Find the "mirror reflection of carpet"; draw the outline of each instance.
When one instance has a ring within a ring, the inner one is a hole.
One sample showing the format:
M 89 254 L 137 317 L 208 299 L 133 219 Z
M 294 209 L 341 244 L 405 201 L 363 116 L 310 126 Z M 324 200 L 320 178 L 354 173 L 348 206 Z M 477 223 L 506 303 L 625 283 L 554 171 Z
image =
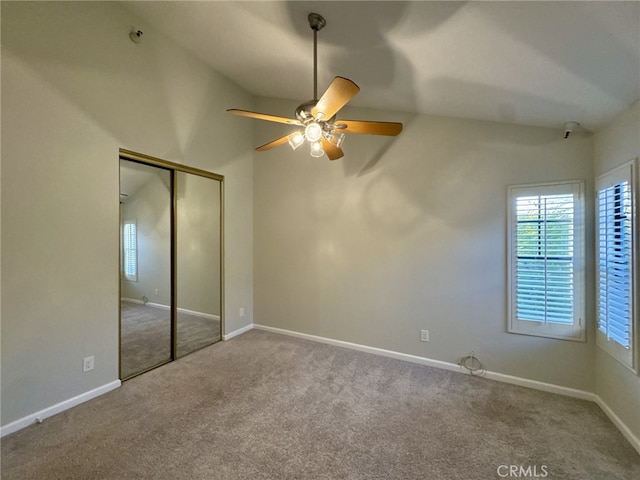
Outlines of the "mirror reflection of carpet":
M 122 379 L 134 374 L 169 361 L 171 349 L 171 333 L 170 310 L 146 305 L 125 302 L 121 302 L 121 347 Z M 220 325 L 218 320 L 203 317 L 178 311 L 178 320 L 177 357 L 181 356 L 204 347 L 220 340 Z

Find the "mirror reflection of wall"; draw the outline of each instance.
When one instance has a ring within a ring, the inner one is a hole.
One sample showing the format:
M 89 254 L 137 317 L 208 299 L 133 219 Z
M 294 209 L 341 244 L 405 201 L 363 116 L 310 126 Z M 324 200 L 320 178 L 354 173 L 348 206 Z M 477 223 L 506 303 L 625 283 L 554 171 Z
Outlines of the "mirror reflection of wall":
M 223 176 L 129 152 L 121 151 L 120 167 L 121 247 L 121 350 L 120 379 L 126 379 L 221 340 L 222 324 L 222 208 Z
M 177 176 L 177 304 L 178 308 L 177 339 L 177 355 L 181 356 L 220 340 L 220 234 L 219 210 L 211 207 L 218 204 L 220 193 L 220 184 L 207 178 L 178 171 Z

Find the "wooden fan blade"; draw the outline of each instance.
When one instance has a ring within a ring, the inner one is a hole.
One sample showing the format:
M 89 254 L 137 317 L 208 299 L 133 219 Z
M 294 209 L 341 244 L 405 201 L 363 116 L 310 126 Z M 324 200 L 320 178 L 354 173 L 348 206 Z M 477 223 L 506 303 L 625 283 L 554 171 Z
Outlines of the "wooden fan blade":
M 260 146 L 255 149 L 258 151 L 265 151 L 275 147 L 279 146 L 288 142 L 288 136 L 284 136 L 277 139 Z
M 340 147 L 337 146 L 327 140 L 323 136 L 322 143 L 323 149 L 325 153 L 330 160 L 336 160 L 342 157 L 344 154 Z
M 314 118 L 321 120 L 327 120 L 331 118 L 359 92 L 360 88 L 352 81 L 343 77 L 336 76 L 317 103 L 311 112 Z M 321 114 L 321 118 L 317 117 Z
M 345 133 L 353 133 L 379 135 L 396 136 L 402 131 L 403 123 L 393 122 L 361 121 L 355 120 L 340 120 L 336 120 L 334 125 L 336 132 Z
M 266 114 L 255 112 L 237 109 L 228 109 L 227 112 L 236 115 L 259 119 L 269 121 L 287 124 L 300 126 L 303 124 L 295 119 L 294 119 Z

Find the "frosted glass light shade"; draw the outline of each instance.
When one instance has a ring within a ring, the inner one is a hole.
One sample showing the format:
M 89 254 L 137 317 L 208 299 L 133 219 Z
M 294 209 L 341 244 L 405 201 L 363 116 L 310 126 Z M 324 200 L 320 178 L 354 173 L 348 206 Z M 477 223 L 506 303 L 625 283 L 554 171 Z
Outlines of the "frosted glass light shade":
M 311 148 L 310 151 L 311 156 L 318 158 L 324 155 L 324 151 L 320 142 L 315 142 L 311 144 Z
M 345 134 L 341 133 L 334 133 L 329 139 L 329 141 L 333 144 L 338 147 L 341 147 L 345 137 Z
M 317 142 L 322 136 L 322 127 L 318 123 L 312 122 L 306 126 L 305 131 L 305 136 L 308 141 L 313 142 Z
M 294 150 L 304 143 L 305 139 L 304 135 L 300 132 L 296 132 L 287 136 L 288 142 L 292 148 Z

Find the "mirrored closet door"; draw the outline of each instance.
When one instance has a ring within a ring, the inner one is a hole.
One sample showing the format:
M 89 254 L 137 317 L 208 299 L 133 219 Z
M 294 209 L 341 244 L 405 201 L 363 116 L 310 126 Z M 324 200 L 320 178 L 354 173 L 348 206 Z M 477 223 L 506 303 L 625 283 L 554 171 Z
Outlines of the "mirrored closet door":
M 177 357 L 181 356 L 221 340 L 220 321 L 220 235 L 219 215 L 213 215 L 218 209 L 212 207 L 217 204 L 220 196 L 220 182 L 213 182 L 208 178 L 177 171 L 177 272 Z
M 125 378 L 167 362 L 171 360 L 171 228 L 172 172 L 165 169 L 120 159 L 120 245 L 121 265 L 120 288 L 121 310 L 121 377 Z
M 221 340 L 223 327 L 222 228 L 223 176 L 128 151 L 120 151 L 120 379 L 127 379 Z

